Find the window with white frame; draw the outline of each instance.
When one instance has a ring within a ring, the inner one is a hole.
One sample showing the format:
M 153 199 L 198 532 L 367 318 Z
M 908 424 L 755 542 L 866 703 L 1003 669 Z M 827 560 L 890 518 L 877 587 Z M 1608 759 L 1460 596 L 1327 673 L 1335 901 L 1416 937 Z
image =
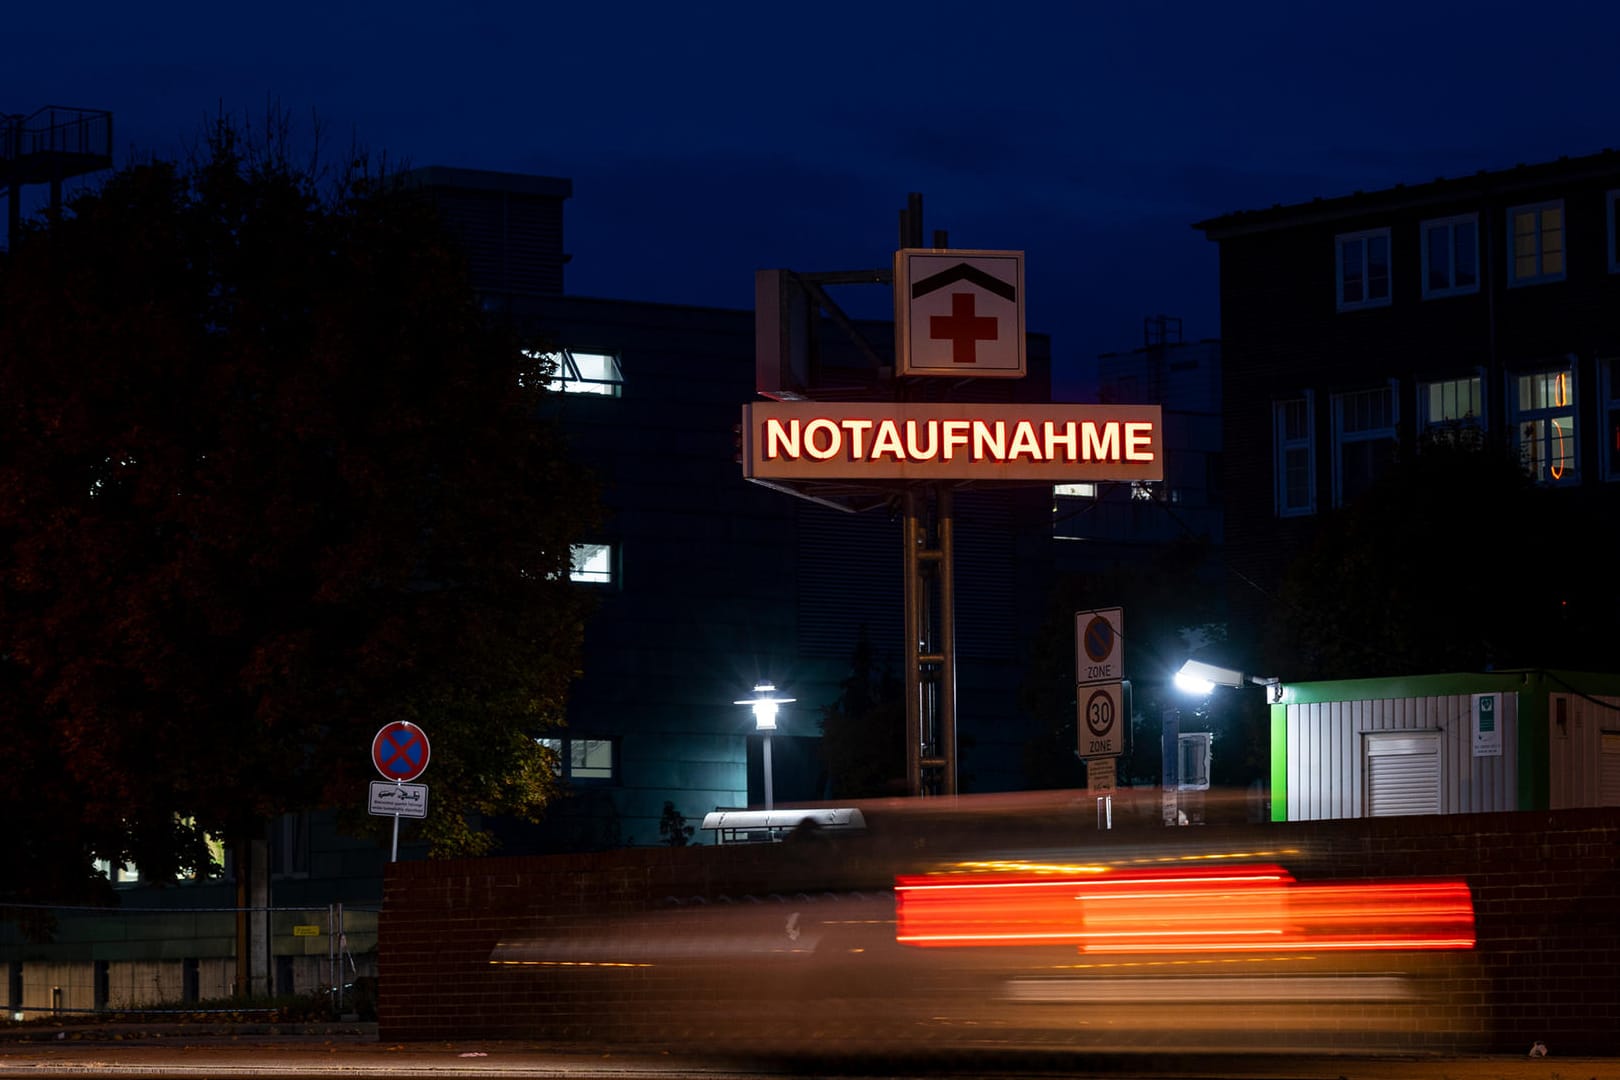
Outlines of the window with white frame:
M 1611 273 L 1620 273 L 1620 189 L 1608 191 L 1606 197 L 1607 212 L 1609 269 Z
M 1516 447 L 1522 467 L 1534 481 L 1552 485 L 1570 485 L 1579 481 L 1575 396 L 1575 369 L 1572 362 L 1561 367 L 1511 376 L 1513 389 L 1512 410 Z
M 621 395 L 624 380 L 618 356 L 611 354 L 565 349 L 558 351 L 527 354 L 552 364 L 552 375 L 546 383 L 546 388 L 555 392 L 586 394 L 615 397 Z
M 1478 214 L 1469 214 L 1427 221 L 1421 226 L 1423 297 L 1434 298 L 1478 292 L 1479 285 Z
M 1564 210 L 1562 199 L 1544 203 L 1515 207 L 1508 211 L 1508 235 L 1511 248 L 1508 263 L 1508 285 L 1536 284 L 1562 280 L 1565 275 L 1565 233 Z
M 1337 306 L 1340 311 L 1387 305 L 1391 302 L 1391 276 L 1390 229 L 1384 228 L 1336 236 L 1336 268 Z
M 1417 421 L 1420 436 L 1451 442 L 1460 441 L 1466 434 L 1480 432 L 1484 429 L 1482 390 L 1482 378 L 1476 375 L 1464 378 L 1419 383 Z
M 1598 366 L 1601 383 L 1600 390 L 1603 402 L 1602 415 L 1604 419 L 1602 460 L 1604 469 L 1603 478 L 1607 481 L 1620 481 L 1620 357 L 1599 358 Z
M 613 545 L 596 543 L 572 545 L 571 550 L 570 581 L 595 584 L 613 584 L 616 580 L 615 552 Z
M 555 755 L 557 774 L 567 781 L 611 781 L 617 778 L 618 758 L 615 740 L 598 738 L 560 738 L 544 737 L 535 740 Z
M 1333 481 L 1335 505 L 1342 506 L 1351 502 L 1369 488 L 1394 460 L 1396 446 L 1397 398 L 1394 384 L 1377 388 L 1336 394 L 1332 398 L 1334 457 Z
M 1303 397 L 1273 402 L 1275 501 L 1277 515 L 1283 517 L 1307 515 L 1315 513 L 1313 395 L 1308 391 Z

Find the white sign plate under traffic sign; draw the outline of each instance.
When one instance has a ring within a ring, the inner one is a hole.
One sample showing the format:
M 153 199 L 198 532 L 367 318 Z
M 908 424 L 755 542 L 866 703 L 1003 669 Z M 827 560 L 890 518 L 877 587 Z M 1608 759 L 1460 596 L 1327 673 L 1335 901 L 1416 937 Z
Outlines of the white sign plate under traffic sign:
M 369 811 L 373 815 L 418 818 L 426 818 L 429 788 L 425 784 L 391 783 L 384 781 L 371 781 L 370 786 Z

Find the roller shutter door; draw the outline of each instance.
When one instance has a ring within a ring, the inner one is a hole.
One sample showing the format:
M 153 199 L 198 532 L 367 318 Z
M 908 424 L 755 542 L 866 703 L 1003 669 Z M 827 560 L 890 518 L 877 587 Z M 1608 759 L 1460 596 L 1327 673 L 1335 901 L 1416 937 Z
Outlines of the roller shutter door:
M 1438 733 L 1370 733 L 1366 737 L 1367 816 L 1391 816 L 1421 814 L 1436 814 L 1440 812 L 1440 765 Z

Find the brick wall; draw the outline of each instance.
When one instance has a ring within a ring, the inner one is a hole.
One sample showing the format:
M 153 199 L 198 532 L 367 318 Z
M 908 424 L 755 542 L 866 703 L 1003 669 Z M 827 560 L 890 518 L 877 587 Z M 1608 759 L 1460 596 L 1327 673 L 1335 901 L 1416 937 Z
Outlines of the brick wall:
M 625 1034 L 608 1017 L 658 1017 L 663 1035 L 687 1035 L 736 1020 L 708 1014 L 700 977 L 673 984 L 658 965 L 624 971 L 490 963 L 503 947 L 529 939 L 586 940 L 608 916 L 643 918 L 651 941 L 660 909 L 741 911 L 791 896 L 797 902 L 841 903 L 852 895 L 873 902 L 892 885 L 893 875 L 967 853 L 1051 850 L 1062 836 L 1069 854 L 1098 859 L 1241 850 L 1284 865 L 1301 881 L 1420 876 L 1461 877 L 1473 890 L 1478 943 L 1475 952 L 1445 965 L 1442 1002 L 1426 1009 L 1409 1036 L 1415 1046 L 1437 1032 L 1466 1033 L 1471 1049 L 1513 1051 L 1539 1038 L 1563 1053 L 1613 1053 L 1620 1024 L 1620 877 L 1616 871 L 1620 809 L 1514 813 L 1183 828 L 1129 828 L 1098 834 L 1081 806 L 1072 818 L 908 820 L 896 826 L 868 813 L 873 829 L 864 836 L 814 837 L 780 844 L 631 849 L 588 855 L 398 863 L 388 867 L 378 951 L 380 1035 L 389 1040 L 472 1038 L 610 1038 Z M 721 958 L 707 976 L 735 991 L 747 967 Z M 803 987 L 790 986 L 782 1001 L 758 1001 L 761 1024 L 771 1009 L 803 1010 Z M 899 985 L 889 1002 L 903 1003 L 907 987 Z

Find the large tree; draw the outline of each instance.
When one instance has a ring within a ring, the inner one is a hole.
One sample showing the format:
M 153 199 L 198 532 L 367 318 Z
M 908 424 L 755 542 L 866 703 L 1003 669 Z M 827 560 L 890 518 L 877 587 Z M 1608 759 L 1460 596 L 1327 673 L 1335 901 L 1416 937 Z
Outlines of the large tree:
M 1357 502 L 1323 520 L 1311 547 L 1293 564 L 1274 610 L 1267 659 L 1285 679 L 1321 679 L 1537 666 L 1608 669 L 1613 666 L 1614 614 L 1620 591 L 1612 549 L 1612 524 L 1585 491 L 1539 488 L 1504 449 L 1475 440 L 1436 440 L 1396 465 Z
M 482 316 L 461 261 L 424 200 L 395 177 L 358 159 L 330 177 L 292 160 L 286 138 L 249 139 L 223 121 L 190 163 L 147 162 L 121 170 L 54 219 L 26 228 L 0 263 L 0 700 L 7 740 L 0 752 L 0 860 L 30 875 L 6 874 L 3 893 L 70 899 L 92 883 L 91 858 L 132 861 L 158 879 L 204 863 L 203 834 L 244 836 L 281 811 L 363 805 L 372 735 L 386 721 L 412 720 L 432 737 L 432 811 L 421 828 L 434 854 L 483 851 L 479 814 L 535 815 L 554 792 L 553 764 L 534 736 L 559 724 L 577 660 L 582 608 L 568 577 L 570 549 L 595 514 L 593 491 L 545 414 L 546 371 L 511 335 Z
M 1131 685 L 1130 723 L 1116 768 L 1119 784 L 1158 784 L 1162 774 L 1160 740 L 1163 711 L 1191 706 L 1171 685 L 1171 675 L 1196 649 L 1225 644 L 1225 601 L 1207 540 L 1190 537 L 1157 549 L 1144 561 L 1100 566 L 1090 572 L 1060 576 L 1050 594 L 1044 629 L 1036 636 L 1019 703 L 1039 721 L 1039 733 L 1026 752 L 1026 770 L 1031 788 L 1084 787 L 1087 774 L 1079 759 L 1076 671 L 1076 612 L 1097 608 L 1122 607 L 1121 644 L 1124 672 Z M 1245 783 L 1258 773 L 1251 731 L 1225 716 L 1222 701 L 1213 702 L 1214 728 L 1233 735 L 1216 759 L 1224 768 L 1219 778 L 1223 784 Z M 1207 708 L 1187 724 L 1190 729 L 1211 719 Z

